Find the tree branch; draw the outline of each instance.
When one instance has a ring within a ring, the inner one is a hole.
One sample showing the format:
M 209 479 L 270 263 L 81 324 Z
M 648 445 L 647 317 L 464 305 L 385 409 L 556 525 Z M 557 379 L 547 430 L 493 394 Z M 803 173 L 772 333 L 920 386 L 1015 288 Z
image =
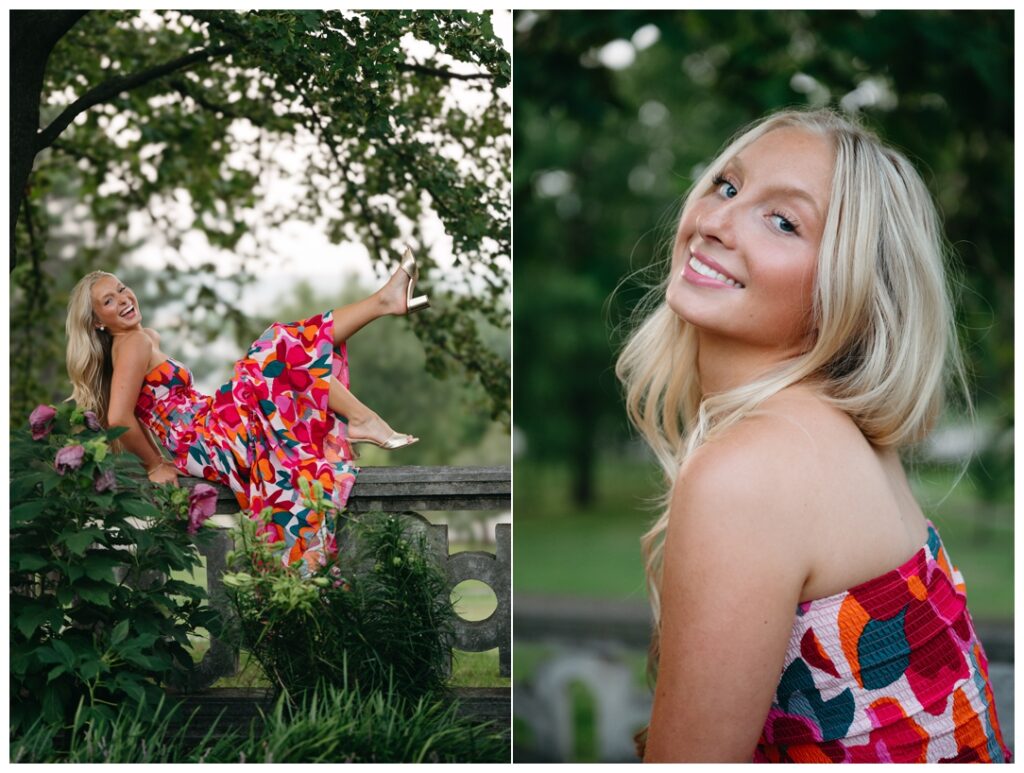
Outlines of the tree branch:
M 462 80 L 484 79 L 493 81 L 496 77 L 489 72 L 481 73 L 457 73 L 446 69 L 434 68 L 419 64 L 413 63 L 398 63 L 397 69 L 403 71 L 412 72 L 439 77 L 449 80 L 455 79 Z
M 52 145 L 52 149 L 62 152 L 74 158 L 87 160 L 99 171 L 110 174 L 109 168 L 110 164 L 109 159 L 102 159 L 88 152 L 57 139 Z M 169 226 L 167 219 L 158 217 L 153 211 L 147 199 L 127 180 L 120 176 L 115 178 L 127 188 L 127 198 L 135 203 L 140 209 L 146 211 L 154 225 L 158 225 L 161 220 Z
M 35 153 L 50 146 L 69 124 L 81 113 L 93 106 L 113 98 L 122 92 L 131 90 L 168 74 L 188 67 L 195 63 L 214 58 L 230 53 L 234 47 L 223 45 L 197 51 L 131 75 L 112 78 L 94 87 L 68 107 L 42 131 L 37 134 L 35 144 Z
M 347 183 L 358 206 L 359 211 L 375 250 L 379 256 L 383 257 L 387 254 L 373 228 L 373 221 L 370 216 L 368 204 L 360 194 L 358 186 L 353 184 L 348 175 L 348 170 L 341 160 L 334 141 L 324 127 L 315 105 L 300 84 L 293 84 L 298 90 L 303 101 L 307 106 L 318 131 L 331 153 L 339 171 Z
M 26 195 L 23 200 L 24 206 L 24 214 L 29 240 L 32 263 L 33 287 L 34 294 L 30 294 L 28 305 L 30 311 L 35 307 L 41 307 L 45 294 L 43 286 L 41 260 L 40 256 L 41 247 L 37 239 L 31 213 L 31 199 Z
M 220 113 L 229 118 L 236 118 L 243 117 L 248 119 L 255 125 L 261 126 L 263 123 L 261 119 L 256 119 L 250 116 L 241 114 L 226 105 L 218 104 L 211 101 L 201 94 L 193 91 L 189 86 L 185 79 L 179 78 L 174 78 L 169 81 L 172 88 L 182 96 L 190 98 L 194 101 L 201 107 L 211 112 Z

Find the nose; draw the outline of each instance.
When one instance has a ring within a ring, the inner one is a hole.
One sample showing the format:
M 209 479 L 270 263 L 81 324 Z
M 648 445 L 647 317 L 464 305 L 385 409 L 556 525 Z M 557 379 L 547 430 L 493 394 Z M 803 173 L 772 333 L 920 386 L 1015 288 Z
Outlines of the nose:
M 735 207 L 732 200 L 720 200 L 704 209 L 696 219 L 696 229 L 699 236 L 706 241 L 717 241 L 725 247 L 732 247 L 734 232 Z

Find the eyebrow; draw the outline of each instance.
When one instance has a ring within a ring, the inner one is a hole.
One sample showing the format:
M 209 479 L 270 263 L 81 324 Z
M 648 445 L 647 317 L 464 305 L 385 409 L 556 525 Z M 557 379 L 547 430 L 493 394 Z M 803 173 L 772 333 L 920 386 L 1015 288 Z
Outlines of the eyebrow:
M 802 188 L 795 186 L 783 184 L 779 185 L 769 186 L 766 191 L 773 194 L 793 197 L 804 200 L 812 209 L 814 214 L 820 222 L 821 216 L 817 203 L 812 195 Z M 735 166 L 741 173 L 745 171 L 744 165 L 738 157 L 733 157 L 723 166 L 723 170 L 730 166 Z

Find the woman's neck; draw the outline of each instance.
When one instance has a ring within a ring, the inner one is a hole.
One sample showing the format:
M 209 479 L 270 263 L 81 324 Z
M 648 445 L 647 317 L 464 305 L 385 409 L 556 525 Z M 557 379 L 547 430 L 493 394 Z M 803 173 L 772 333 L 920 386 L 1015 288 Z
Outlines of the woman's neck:
M 706 395 L 719 393 L 751 383 L 799 354 L 800 350 L 796 346 L 790 351 L 782 349 L 768 349 L 758 346 L 752 346 L 737 340 L 720 336 L 701 329 L 698 333 L 698 349 L 697 362 L 701 392 Z

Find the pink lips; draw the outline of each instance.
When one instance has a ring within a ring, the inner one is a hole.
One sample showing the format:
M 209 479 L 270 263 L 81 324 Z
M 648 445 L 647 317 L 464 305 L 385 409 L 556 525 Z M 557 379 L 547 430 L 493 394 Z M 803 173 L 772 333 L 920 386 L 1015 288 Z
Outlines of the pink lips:
M 731 289 L 743 289 L 729 284 L 716 278 L 705 276 L 695 271 L 690 264 L 690 258 L 687 257 L 683 271 L 683 277 L 690 283 L 701 286 Z M 703 264 L 732 280 L 738 284 L 743 284 L 728 272 L 717 262 L 698 252 L 692 250 L 690 254 Z

